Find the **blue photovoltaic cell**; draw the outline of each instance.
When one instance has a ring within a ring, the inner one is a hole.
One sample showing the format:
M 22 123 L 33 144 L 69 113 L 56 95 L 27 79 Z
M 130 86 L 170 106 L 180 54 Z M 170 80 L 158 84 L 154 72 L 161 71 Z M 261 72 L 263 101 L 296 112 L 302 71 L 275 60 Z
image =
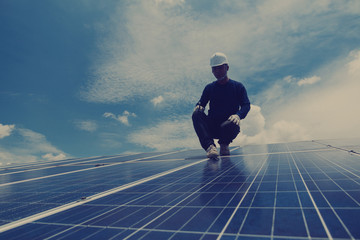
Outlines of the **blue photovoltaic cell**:
M 360 168 L 359 141 L 353 140 L 325 140 L 236 147 L 231 147 L 231 155 L 217 159 L 206 159 L 204 150 L 187 150 L 163 153 L 149 153 L 67 160 L 48 163 L 46 162 L 14 166 L 0 169 L 0 239 L 237 239 L 325 239 L 329 238 L 360 239 L 360 185 Z M 58 206 L 58 212 L 53 211 Z

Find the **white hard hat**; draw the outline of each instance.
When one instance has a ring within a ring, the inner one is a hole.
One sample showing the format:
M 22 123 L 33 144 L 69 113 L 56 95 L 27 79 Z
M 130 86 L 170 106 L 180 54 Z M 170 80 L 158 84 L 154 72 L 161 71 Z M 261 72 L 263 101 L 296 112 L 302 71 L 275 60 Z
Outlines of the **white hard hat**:
M 226 55 L 222 53 L 218 52 L 214 53 L 210 59 L 210 66 L 212 67 L 219 66 L 224 64 L 228 64 L 228 61 Z

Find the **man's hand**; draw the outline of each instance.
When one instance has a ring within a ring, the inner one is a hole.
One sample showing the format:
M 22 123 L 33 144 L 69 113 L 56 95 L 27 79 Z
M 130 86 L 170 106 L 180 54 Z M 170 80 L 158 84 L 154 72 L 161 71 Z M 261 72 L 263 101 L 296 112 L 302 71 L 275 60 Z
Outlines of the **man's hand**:
M 240 117 L 236 114 L 232 115 L 227 119 L 232 122 L 238 126 L 240 126 Z
M 198 112 L 204 112 L 204 107 L 203 107 L 199 105 L 198 105 L 194 108 L 194 112 L 200 111 Z

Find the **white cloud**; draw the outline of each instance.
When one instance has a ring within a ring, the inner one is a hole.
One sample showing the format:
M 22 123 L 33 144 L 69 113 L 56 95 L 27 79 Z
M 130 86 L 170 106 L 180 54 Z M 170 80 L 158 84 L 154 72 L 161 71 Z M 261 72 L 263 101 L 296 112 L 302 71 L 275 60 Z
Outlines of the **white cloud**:
M 177 117 L 176 120 L 166 120 L 151 128 L 145 127 L 129 135 L 128 140 L 133 143 L 148 147 L 158 151 L 168 151 L 173 149 L 192 148 L 201 148 L 198 138 L 194 130 L 190 116 L 185 115 Z M 249 144 L 259 144 L 305 140 L 311 139 L 305 128 L 294 122 L 290 122 L 283 120 L 277 122 L 266 129 L 265 119 L 261 112 L 261 107 L 252 104 L 251 110 L 246 118 L 241 121 L 241 132 L 231 145 L 243 146 Z
M 99 142 L 100 146 L 104 149 L 120 149 L 122 148 L 124 144 L 124 140 L 120 137 L 122 137 L 122 134 L 118 133 L 110 132 L 112 133 L 106 132 L 104 132 L 100 134 Z
M 310 140 L 311 138 L 306 129 L 297 123 L 295 122 L 289 122 L 284 120 L 280 120 L 272 125 L 270 129 L 265 132 L 267 140 L 265 141 L 270 142 L 288 142 L 304 140 Z
M 242 1 L 230 1 L 222 2 L 209 12 L 204 11 L 200 13 L 191 9 L 191 3 L 180 1 L 134 1 L 119 9 L 109 24 L 112 30 L 102 42 L 99 48 L 103 50 L 102 62 L 96 62 L 95 78 L 89 84 L 83 96 L 87 101 L 100 102 L 127 102 L 137 98 L 153 99 L 154 96 L 167 92 L 172 93 L 174 97 L 168 101 L 191 103 L 196 101 L 204 85 L 213 80 L 208 64 L 210 55 L 217 50 L 227 53 L 230 63 L 230 76 L 238 74 L 242 77 L 257 72 L 285 65 L 297 50 L 303 46 L 304 42 L 309 43 L 320 35 L 334 34 L 334 28 L 339 18 L 355 11 L 356 1 L 337 2 L 317 1 L 291 1 L 283 0 L 261 1 L 250 4 Z M 168 3 L 166 9 L 161 3 Z M 120 18 L 116 15 L 126 16 Z
M 234 140 L 234 144 L 242 146 L 250 144 L 267 144 L 272 143 L 287 142 L 307 140 L 311 140 L 311 137 L 305 128 L 294 122 L 290 122 L 283 120 L 279 120 L 281 121 L 276 122 L 272 125 L 265 129 L 265 128 L 257 134 L 252 136 L 250 134 L 249 136 L 242 133 Z
M 286 76 L 284 79 L 284 81 L 288 82 L 286 83 L 290 83 L 297 80 L 295 79 L 297 78 L 292 77 L 294 76 L 288 75 L 290 76 Z
M 74 123 L 75 125 L 78 129 L 90 132 L 92 132 L 96 131 L 98 127 L 97 123 L 91 120 L 76 120 Z
M 43 154 L 42 158 L 47 160 L 51 160 L 49 161 L 53 160 L 55 161 L 58 160 L 63 160 L 67 158 L 65 154 L 62 153 L 55 155 L 52 153 L 48 153 L 44 155 Z
M 288 97 L 282 102 L 279 101 L 275 104 L 267 105 L 268 119 L 273 123 L 281 120 L 298 124 L 304 128 L 306 132 L 310 133 L 312 138 L 320 139 L 323 138 L 338 138 L 359 137 L 360 133 L 360 111 L 357 111 L 357 105 L 360 101 L 359 88 L 360 90 L 360 50 L 355 50 L 349 56 L 339 59 L 335 62 L 325 66 L 317 71 L 317 75 L 326 80 L 322 82 L 315 87 L 302 92 L 292 97 Z
M 152 102 L 154 106 L 156 106 L 163 102 L 164 100 L 164 99 L 161 95 L 159 96 L 154 98 L 150 101 Z
M 180 5 L 184 4 L 185 2 L 185 0 L 155 0 L 155 3 L 158 4 L 167 4 L 171 6 Z
M 8 136 L 10 136 L 10 135 L 13 130 L 15 126 L 16 125 L 4 125 L 0 123 L 0 139 L 4 138 Z
M 261 112 L 261 108 L 260 107 L 255 105 L 251 105 L 251 109 L 246 118 L 241 121 L 241 131 L 245 134 L 251 136 L 257 135 L 263 131 L 265 127 L 265 119 Z
M 47 140 L 45 136 L 41 134 L 31 130 L 30 129 L 18 128 L 17 131 L 21 136 L 22 137 L 22 141 L 26 147 L 30 148 L 25 150 L 35 153 L 36 152 L 58 152 L 57 148 L 50 144 Z
M 266 123 L 265 117 L 263 116 L 260 106 L 252 105 L 249 113 L 245 119 L 241 123 L 241 132 L 238 136 L 234 141 L 233 144 L 243 146 L 249 144 L 264 144 L 282 142 L 289 142 L 294 141 L 307 140 L 311 139 L 311 138 L 306 129 L 302 126 L 297 123 L 283 120 L 279 120 L 272 124 Z
M 15 127 L 12 129 L 12 133 L 10 137 L 4 139 L 0 144 L 0 165 L 4 165 L 12 163 L 19 163 L 32 162 L 46 159 L 50 160 L 61 159 L 69 158 L 70 156 L 65 153 L 54 146 L 47 140 L 45 136 L 39 133 L 33 131 L 29 129 Z
M 360 75 L 360 50 L 353 50 L 349 55 L 350 58 L 352 59 L 347 65 L 348 72 L 349 76 L 354 77 L 359 77 Z
M 298 86 L 306 85 L 310 85 L 315 83 L 321 80 L 321 78 L 317 76 L 312 76 L 314 77 L 306 78 L 302 79 L 297 82 Z
M 322 79 L 318 76 L 313 76 L 308 78 L 304 78 L 300 79 L 290 75 L 283 78 L 284 81 L 290 84 L 296 81 L 298 86 L 307 85 L 311 85 L 315 83 L 320 81 Z
M 11 165 L 9 164 L 19 163 L 23 163 L 34 162 L 40 160 L 42 159 L 38 156 L 32 155 L 33 154 L 19 153 L 15 152 L 17 151 L 12 151 L 8 149 L 4 149 L 0 147 L 0 166 Z
M 136 117 L 136 115 L 135 113 L 131 113 L 126 110 L 125 110 L 121 116 L 120 114 L 116 116 L 115 114 L 109 112 L 105 112 L 102 117 L 114 119 L 115 120 L 127 126 L 130 126 L 129 119 L 129 117 Z
M 107 118 L 111 118 L 116 119 L 116 115 L 112 113 L 108 112 L 105 112 L 103 115 L 103 117 Z
M 182 116 L 176 117 L 176 120 L 167 120 L 159 123 L 155 126 L 151 127 L 145 127 L 129 135 L 128 139 L 130 142 L 142 145 L 158 151 L 168 151 L 173 149 L 192 148 L 198 148 L 200 145 L 193 128 L 191 120 L 191 116 Z

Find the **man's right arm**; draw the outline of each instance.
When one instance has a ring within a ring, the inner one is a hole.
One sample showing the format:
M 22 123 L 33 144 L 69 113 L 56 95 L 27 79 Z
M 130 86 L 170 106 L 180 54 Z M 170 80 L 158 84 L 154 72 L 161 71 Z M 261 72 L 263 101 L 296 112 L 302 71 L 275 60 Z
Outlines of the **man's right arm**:
M 196 105 L 205 108 L 210 99 L 210 94 L 209 85 L 207 85 L 204 89 L 200 99 Z
M 198 112 L 204 112 L 206 106 L 209 100 L 209 90 L 207 85 L 204 89 L 200 99 L 197 103 L 194 109 L 194 112 L 200 111 Z

